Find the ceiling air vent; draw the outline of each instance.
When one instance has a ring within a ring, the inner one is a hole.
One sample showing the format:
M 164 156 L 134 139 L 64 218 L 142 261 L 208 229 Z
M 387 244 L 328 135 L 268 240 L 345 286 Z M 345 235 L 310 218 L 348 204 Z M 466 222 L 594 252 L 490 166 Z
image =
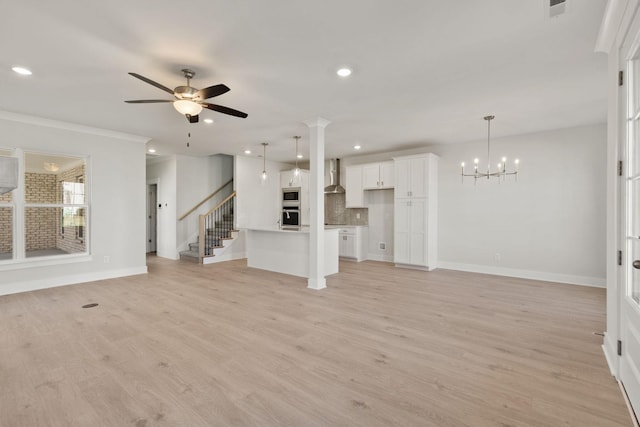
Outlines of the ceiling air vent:
M 563 14 L 567 12 L 567 6 L 568 0 L 544 0 L 548 8 L 547 13 L 548 11 L 548 17 L 552 18 Z

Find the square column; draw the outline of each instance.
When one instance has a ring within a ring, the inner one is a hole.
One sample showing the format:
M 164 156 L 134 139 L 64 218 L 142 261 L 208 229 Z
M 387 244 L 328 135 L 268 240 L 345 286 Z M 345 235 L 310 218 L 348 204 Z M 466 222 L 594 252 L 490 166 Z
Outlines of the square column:
M 318 117 L 303 122 L 310 128 L 310 182 L 309 186 L 310 212 L 309 224 L 310 228 L 309 274 L 308 283 L 308 288 L 319 290 L 326 288 L 326 282 L 324 268 L 324 255 L 325 251 L 324 232 L 324 142 L 324 129 L 330 122 L 324 118 Z

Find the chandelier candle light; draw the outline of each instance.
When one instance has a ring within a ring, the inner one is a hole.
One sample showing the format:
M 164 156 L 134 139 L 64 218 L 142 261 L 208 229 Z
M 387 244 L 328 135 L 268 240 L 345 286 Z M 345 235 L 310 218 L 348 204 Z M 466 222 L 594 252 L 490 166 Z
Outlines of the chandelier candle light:
M 488 127 L 487 150 L 487 168 L 486 173 L 478 171 L 479 158 L 474 158 L 474 173 L 465 174 L 465 163 L 462 161 L 461 170 L 462 181 L 464 182 L 464 177 L 474 177 L 474 184 L 480 178 L 485 178 L 489 179 L 492 177 L 502 178 L 503 181 L 507 175 L 514 175 L 517 182 L 519 159 L 515 159 L 514 163 L 515 167 L 515 171 L 507 171 L 506 163 L 507 159 L 506 157 L 502 157 L 502 162 L 497 164 L 497 171 L 493 172 L 491 171 L 490 148 L 490 123 L 496 116 L 490 115 L 483 118 L 487 121 Z

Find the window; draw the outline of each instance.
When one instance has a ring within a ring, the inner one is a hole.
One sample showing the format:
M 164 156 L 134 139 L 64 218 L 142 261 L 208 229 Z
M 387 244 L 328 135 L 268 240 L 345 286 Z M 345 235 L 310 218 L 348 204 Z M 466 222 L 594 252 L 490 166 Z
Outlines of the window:
M 0 264 L 9 260 L 19 261 L 28 258 L 55 257 L 73 254 L 88 254 L 87 233 L 89 207 L 88 203 L 86 179 L 86 160 L 81 157 L 54 155 L 44 153 L 24 152 L 17 149 L 15 155 L 21 159 L 23 167 L 21 183 L 17 189 L 0 197 Z M 5 152 L 0 149 L 0 156 Z
M 0 195 L 0 262 L 4 260 L 11 259 L 13 258 L 13 233 L 14 225 L 13 212 L 14 208 L 13 203 L 13 192 L 10 192 Z M 0 156 L 13 157 L 13 151 L 0 149 Z

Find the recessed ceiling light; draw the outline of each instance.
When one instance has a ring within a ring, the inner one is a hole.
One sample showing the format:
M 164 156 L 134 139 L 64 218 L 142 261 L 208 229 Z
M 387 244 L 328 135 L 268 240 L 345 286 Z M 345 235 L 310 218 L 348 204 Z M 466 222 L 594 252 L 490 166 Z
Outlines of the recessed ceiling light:
M 303 155 L 302 154 L 298 154 L 297 157 L 298 159 L 302 159 L 303 157 Z
M 212 124 L 214 121 L 214 120 L 210 118 L 206 118 L 205 120 L 204 118 L 204 122 L 208 124 Z
M 148 153 L 155 153 L 156 151 L 156 149 L 150 148 L 148 149 Z
M 345 67 L 338 69 L 337 72 L 336 72 L 338 76 L 343 77 L 347 77 L 351 75 L 352 74 L 352 70 L 348 68 Z
M 244 153 L 248 155 L 251 154 L 251 150 L 247 149 L 246 150 L 245 148 Z
M 12 69 L 15 72 L 21 75 L 32 75 L 32 72 L 28 69 L 24 67 L 16 66 L 12 67 Z
M 360 150 L 361 148 L 361 146 L 359 145 L 355 145 L 352 147 L 356 150 Z

